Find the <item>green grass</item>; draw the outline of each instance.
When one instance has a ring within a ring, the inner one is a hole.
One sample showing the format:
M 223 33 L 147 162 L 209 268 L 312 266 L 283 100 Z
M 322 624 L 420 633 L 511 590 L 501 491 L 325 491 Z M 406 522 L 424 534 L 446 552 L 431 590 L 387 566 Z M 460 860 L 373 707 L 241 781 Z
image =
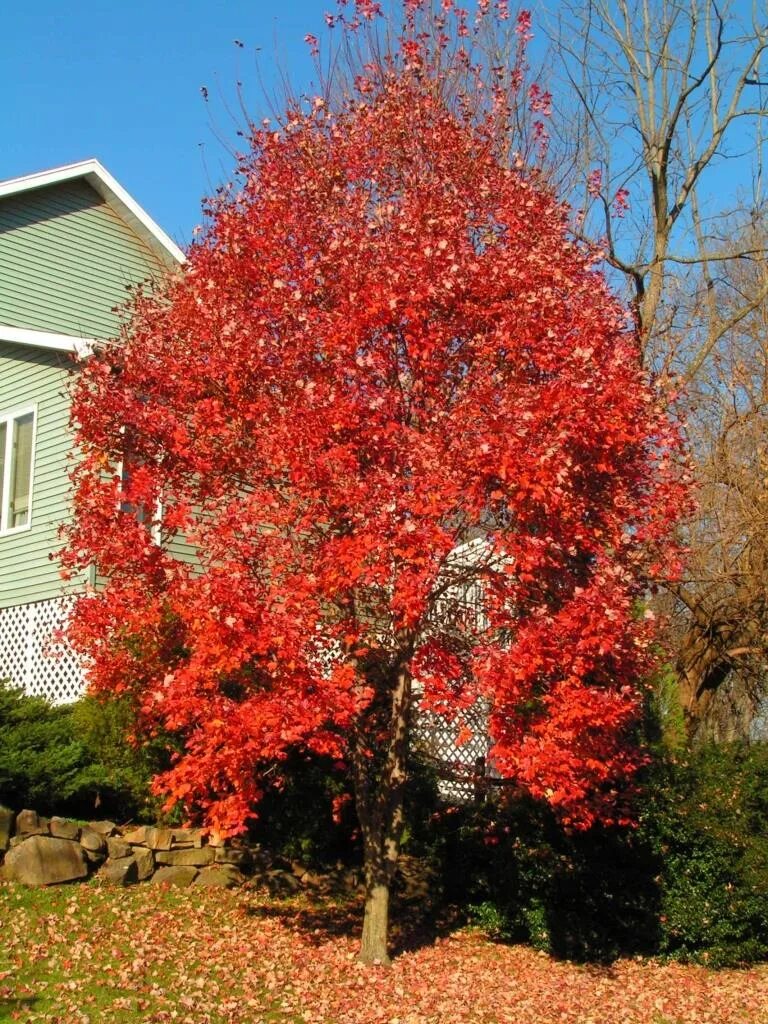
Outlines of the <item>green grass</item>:
M 232 1006 L 248 1007 L 252 1020 L 269 1024 L 300 1024 L 300 1018 L 276 1008 L 276 997 L 265 988 L 253 988 L 253 973 L 244 974 L 240 985 L 230 957 L 211 957 L 212 926 L 239 911 L 237 898 L 233 894 L 144 886 L 127 889 L 108 889 L 90 885 L 34 889 L 10 884 L 0 885 L 0 916 L 3 940 L 0 946 L 0 1021 L 60 1021 L 69 1024 L 129 1024 L 141 1021 L 170 1021 L 221 1024 L 232 1020 Z
M 435 935 L 406 929 L 415 908 L 398 907 L 402 930 L 392 930 L 402 949 L 390 968 L 364 968 L 357 959 L 361 915 L 359 901 L 302 894 L 282 900 L 248 887 L 232 891 L 167 888 L 149 884 L 111 889 L 91 883 L 37 890 L 0 882 L 0 1021 L 59 1024 L 347 1024 L 681 1024 L 766 1024 L 768 1020 L 768 965 L 719 972 L 700 966 L 630 958 L 607 965 L 585 965 L 559 960 L 528 947 L 495 943 L 473 930 L 439 926 Z

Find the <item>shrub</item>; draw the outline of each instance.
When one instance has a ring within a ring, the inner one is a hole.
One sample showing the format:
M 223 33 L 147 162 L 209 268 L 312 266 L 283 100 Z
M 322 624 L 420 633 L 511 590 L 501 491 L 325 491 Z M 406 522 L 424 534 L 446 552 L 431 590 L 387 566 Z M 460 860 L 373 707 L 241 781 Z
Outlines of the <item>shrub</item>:
M 340 861 L 347 862 L 359 856 L 357 824 L 351 799 L 348 772 L 343 764 L 332 759 L 293 750 L 282 764 L 276 765 L 271 777 L 272 784 L 259 803 L 258 814 L 250 830 L 250 838 L 284 857 L 317 867 Z
M 33 807 L 47 813 L 52 812 L 60 801 L 65 802 L 79 788 L 85 757 L 84 745 L 75 737 L 72 726 L 72 710 L 68 707 L 53 707 L 41 698 L 24 696 L 22 692 L 0 683 L 0 801 L 16 809 L 22 806 Z
M 339 862 L 349 864 L 361 862 L 361 839 L 354 804 L 349 767 L 344 762 L 294 749 L 282 763 L 275 765 L 271 778 L 272 784 L 258 805 L 258 815 L 250 829 L 250 838 L 282 856 L 321 868 Z M 409 763 L 409 773 L 404 800 L 406 821 L 402 842 L 402 852 L 436 866 L 435 850 L 438 838 L 430 820 L 438 805 L 436 779 L 433 771 L 417 751 L 412 751 Z
M 443 812 L 438 823 L 436 845 L 442 849 L 447 896 L 467 909 L 469 917 L 498 938 L 524 941 L 556 955 L 581 960 L 610 960 L 622 954 L 657 954 L 724 967 L 768 958 L 768 747 L 759 747 L 723 746 L 701 749 L 682 760 L 660 757 L 648 772 L 639 808 L 640 820 L 638 829 L 593 829 L 584 833 L 564 833 L 546 809 L 516 793 L 503 794 L 484 806 Z
M 757 961 L 768 957 L 768 748 L 762 744 L 751 747 L 736 745 L 706 746 L 678 761 L 670 760 L 657 766 L 643 814 L 641 832 L 661 865 L 660 893 L 661 951 L 675 958 L 697 960 L 719 966 Z
M 446 890 L 452 901 L 470 906 L 470 919 L 480 924 L 492 923 L 492 933 L 499 938 L 530 943 L 535 948 L 572 959 L 607 961 L 621 954 L 653 952 L 657 945 L 658 897 L 647 856 L 625 832 L 595 827 L 586 833 L 567 834 L 557 823 L 547 808 L 515 792 L 498 798 L 484 808 L 464 809 L 444 814 L 446 861 Z
M 125 820 L 131 818 L 150 820 L 157 815 L 157 806 L 149 792 L 149 779 L 158 766 L 157 748 L 141 751 L 131 748 L 126 738 L 133 719 L 129 707 L 118 701 L 102 704 L 87 697 L 72 705 L 56 706 L 0 682 L 0 802 L 16 809 L 31 807 L 45 814 L 58 814 L 79 817 L 107 816 Z
M 97 795 L 102 808 L 106 805 L 120 809 L 122 819 L 130 817 L 148 821 L 181 821 L 178 814 L 163 814 L 161 810 L 162 800 L 151 793 L 150 786 L 153 775 L 167 767 L 171 738 L 166 736 L 146 737 L 139 745 L 131 740 L 135 727 L 135 715 L 127 699 L 84 697 L 72 706 L 72 722 L 74 731 L 83 745 L 86 753 L 87 767 L 84 777 Z

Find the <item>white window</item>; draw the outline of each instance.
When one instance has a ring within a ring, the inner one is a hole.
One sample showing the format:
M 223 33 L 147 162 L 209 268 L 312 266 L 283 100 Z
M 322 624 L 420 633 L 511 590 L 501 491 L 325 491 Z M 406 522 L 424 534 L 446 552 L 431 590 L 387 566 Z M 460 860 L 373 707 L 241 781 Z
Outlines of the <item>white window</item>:
M 119 503 L 120 512 L 135 517 L 140 524 L 147 526 L 153 543 L 161 546 L 162 540 L 162 525 L 163 505 L 159 495 L 156 501 L 154 518 L 148 515 L 145 505 L 136 505 L 122 498 Z M 133 468 L 142 465 L 141 460 L 137 458 L 127 442 L 124 449 L 124 456 L 118 465 L 121 491 L 125 492 L 130 483 Z M 125 436 L 126 432 L 124 426 L 120 432 Z
M 36 408 L 32 406 L 0 414 L 0 535 L 28 528 L 31 523 L 31 508 L 36 412 Z

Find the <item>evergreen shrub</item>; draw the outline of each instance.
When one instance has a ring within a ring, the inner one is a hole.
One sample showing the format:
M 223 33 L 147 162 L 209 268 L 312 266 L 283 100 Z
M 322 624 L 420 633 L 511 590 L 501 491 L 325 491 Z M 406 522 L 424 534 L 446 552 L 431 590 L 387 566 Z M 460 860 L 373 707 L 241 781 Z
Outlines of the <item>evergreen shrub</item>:
M 133 714 L 125 701 L 100 702 L 88 696 L 73 704 L 56 706 L 39 697 L 32 697 L 0 681 L 0 802 L 16 810 L 27 806 L 47 815 L 55 814 L 80 818 L 111 817 L 120 820 L 154 820 L 160 808 L 150 792 L 150 776 L 163 765 L 160 744 L 141 749 L 131 746 L 127 738 L 133 724 Z
M 736 745 L 706 747 L 682 757 L 660 756 L 648 770 L 638 805 L 639 823 L 636 829 L 594 828 L 584 833 L 566 833 L 545 808 L 513 792 L 505 792 L 484 805 L 441 812 L 435 842 L 443 852 L 446 892 L 450 900 L 465 907 L 471 919 L 498 938 L 525 942 L 559 956 L 588 961 L 608 961 L 620 955 L 661 955 L 720 967 L 768 960 L 768 747 Z

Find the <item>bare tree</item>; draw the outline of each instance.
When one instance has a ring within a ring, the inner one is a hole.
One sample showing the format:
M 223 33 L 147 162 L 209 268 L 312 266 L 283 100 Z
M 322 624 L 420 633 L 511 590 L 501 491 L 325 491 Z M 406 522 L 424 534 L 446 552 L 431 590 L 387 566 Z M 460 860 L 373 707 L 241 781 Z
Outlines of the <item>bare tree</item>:
M 603 240 L 607 259 L 629 282 L 649 363 L 665 369 L 675 361 L 667 343 L 676 305 L 668 293 L 681 267 L 697 266 L 705 277 L 711 277 L 713 263 L 760 256 L 764 249 L 745 250 L 743 240 L 730 249 L 719 244 L 723 214 L 740 203 L 734 190 L 711 210 L 714 178 L 730 160 L 728 174 L 753 191 L 760 188 L 759 140 L 765 109 L 759 62 L 768 45 L 768 16 L 755 14 L 749 26 L 740 23 L 727 2 L 721 7 L 713 0 L 644 0 L 639 5 L 625 0 L 592 0 L 584 5 L 563 6 L 555 48 L 575 104 L 560 114 L 582 171 L 586 234 Z M 683 376 L 693 378 L 730 323 L 718 318 L 696 351 L 687 353 Z M 752 295 L 744 305 L 731 311 L 734 323 L 763 299 Z
M 730 738 L 747 732 L 766 690 L 766 661 L 768 654 L 768 302 L 765 298 L 768 276 L 765 260 L 723 262 L 718 277 L 707 280 L 702 294 L 694 294 L 694 314 L 703 302 L 705 308 L 704 325 L 729 323 L 708 354 L 705 374 L 700 371 L 690 384 L 685 400 L 690 438 L 696 461 L 699 484 L 698 512 L 688 526 L 690 554 L 685 578 L 669 585 L 682 613 L 678 639 L 677 666 L 682 703 L 691 727 L 712 738 Z M 759 223 L 733 237 L 745 249 L 764 246 L 768 225 Z M 746 304 L 755 306 L 734 323 L 734 313 L 741 313 Z M 764 297 L 756 306 L 755 296 Z
M 688 525 L 689 563 L 687 578 L 666 584 L 674 600 L 676 664 L 680 695 L 690 731 L 728 736 L 745 732 L 765 687 L 768 565 L 766 546 L 766 319 L 768 312 L 765 221 L 761 213 L 763 128 L 768 110 L 768 82 L 759 65 L 768 46 L 768 14 L 755 4 L 751 20 L 738 16 L 732 5 L 714 0 L 590 0 L 585 4 L 562 4 L 552 38 L 567 87 L 554 92 L 573 98 L 555 119 L 566 135 L 559 140 L 580 172 L 573 181 L 583 237 L 602 247 L 606 259 L 624 281 L 634 308 L 647 367 L 669 383 L 671 407 L 687 418 L 698 485 L 698 511 Z

